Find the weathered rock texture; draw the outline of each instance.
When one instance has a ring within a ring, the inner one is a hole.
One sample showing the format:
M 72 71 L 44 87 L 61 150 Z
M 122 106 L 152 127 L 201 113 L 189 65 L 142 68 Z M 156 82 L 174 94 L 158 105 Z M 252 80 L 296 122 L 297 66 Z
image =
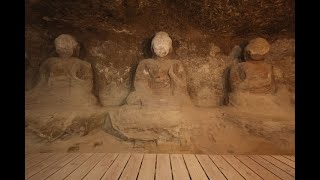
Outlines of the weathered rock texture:
M 292 0 L 272 0 L 248 1 L 244 0 L 236 1 L 206 0 L 202 1 L 194 0 L 158 0 L 154 1 L 148 0 L 114 0 L 110 1 L 94 0 L 67 1 L 65 0 L 52 1 L 48 0 L 41 0 L 37 1 L 27 1 L 27 7 L 33 8 L 34 12 L 38 12 L 31 18 L 32 11 L 27 20 L 32 21 L 46 16 L 53 20 L 62 18 L 67 21 L 72 19 L 77 20 L 76 24 L 81 24 L 85 26 L 89 26 L 96 22 L 84 23 L 88 18 L 111 21 L 113 24 L 115 21 L 127 23 L 137 18 L 147 17 L 143 23 L 151 28 L 157 26 L 162 29 L 172 24 L 166 24 L 167 20 L 171 18 L 179 22 L 171 25 L 178 28 L 181 23 L 181 19 L 188 19 L 188 23 L 199 27 L 204 30 L 212 32 L 222 32 L 235 34 L 237 36 L 243 36 L 252 33 L 261 33 L 270 34 L 294 30 L 294 14 L 295 2 Z M 163 19 L 163 21 L 157 21 L 158 18 Z
M 187 70 L 188 74 L 188 87 L 189 93 L 195 105 L 202 107 L 216 107 L 228 104 L 228 77 L 230 67 L 233 63 L 234 59 L 220 53 L 220 48 L 212 43 L 210 50 L 209 55 L 203 58 L 190 58 L 186 63 Z
M 134 105 L 129 106 L 125 105 L 120 108 L 116 111 L 112 111 L 107 115 L 105 120 L 104 129 L 113 134 L 123 139 L 137 141 L 135 140 L 144 141 L 169 141 L 181 138 L 181 134 L 179 130 L 181 129 L 185 119 L 180 111 L 171 108 L 167 108 L 163 106 L 161 108 L 157 107 Z
M 241 62 L 241 63 L 234 65 L 231 69 L 230 73 L 230 77 L 231 91 L 244 91 L 252 93 L 270 93 L 275 92 L 275 86 L 273 69 L 271 65 L 264 63 L 245 62 Z
M 272 42 L 270 51 L 266 57 L 265 62 L 269 64 L 273 65 L 273 67 L 277 69 L 275 72 L 275 79 L 279 84 L 283 84 L 287 86 L 289 88 L 293 90 L 294 90 L 295 86 L 295 40 L 293 39 L 278 39 L 273 44 Z
M 51 44 L 50 42 L 50 38 L 47 33 L 40 30 L 40 29 L 33 26 L 26 26 L 25 33 L 25 52 L 26 50 L 25 57 L 25 90 L 29 90 L 34 87 L 38 79 L 38 73 L 40 64 L 45 60 L 54 48 L 51 41 Z
M 123 105 L 131 89 L 132 83 L 132 75 L 134 72 L 134 68 L 137 55 L 137 47 L 132 47 L 132 45 L 127 45 L 122 46 L 117 42 L 110 40 L 105 41 L 97 40 L 91 40 L 85 45 L 88 50 L 86 57 L 92 64 L 94 79 L 95 82 L 94 87 L 95 91 L 94 91 L 98 98 L 101 105 L 106 106 L 114 106 Z

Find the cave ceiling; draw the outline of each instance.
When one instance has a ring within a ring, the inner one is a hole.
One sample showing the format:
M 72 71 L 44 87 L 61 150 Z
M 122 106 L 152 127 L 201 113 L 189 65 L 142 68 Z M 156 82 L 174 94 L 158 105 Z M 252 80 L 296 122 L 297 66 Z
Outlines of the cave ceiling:
M 74 28 L 91 30 L 94 29 L 107 30 L 111 28 L 120 30 L 125 28 L 129 35 L 132 30 L 138 34 L 152 33 L 161 29 L 168 31 L 182 31 L 190 27 L 195 28 L 207 33 L 212 33 L 228 34 L 234 36 L 245 36 L 253 34 L 257 34 L 272 35 L 294 33 L 295 14 L 294 9 L 295 4 L 293 0 L 53 0 L 30 0 L 26 2 L 26 23 L 30 25 L 38 25 L 39 27 L 48 28 L 52 26 L 56 27 L 68 25 Z

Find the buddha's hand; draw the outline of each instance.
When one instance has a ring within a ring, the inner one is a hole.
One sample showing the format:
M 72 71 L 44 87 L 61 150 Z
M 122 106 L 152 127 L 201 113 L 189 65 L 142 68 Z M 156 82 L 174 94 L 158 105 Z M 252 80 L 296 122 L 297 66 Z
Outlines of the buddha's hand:
M 186 76 L 185 72 L 180 64 L 174 64 L 170 67 L 169 71 L 169 75 L 171 79 L 174 86 L 174 91 L 182 91 L 186 90 L 186 84 L 187 86 L 186 80 Z

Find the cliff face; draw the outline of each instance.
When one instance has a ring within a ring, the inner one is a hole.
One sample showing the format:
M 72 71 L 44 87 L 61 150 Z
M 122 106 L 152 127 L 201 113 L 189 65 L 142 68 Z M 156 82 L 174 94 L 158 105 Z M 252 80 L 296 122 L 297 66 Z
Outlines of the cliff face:
M 107 112 L 106 106 L 112 106 L 117 107 L 125 104 L 128 94 L 133 91 L 133 82 L 137 66 L 141 60 L 153 57 L 150 46 L 152 38 L 157 31 L 166 31 L 171 36 L 173 49 L 170 58 L 180 61 L 184 67 L 186 74 L 188 93 L 194 105 L 200 107 L 218 107 L 216 115 L 222 124 L 228 121 L 242 127 L 252 122 L 240 120 L 236 123 L 233 119 L 255 119 L 259 120 L 270 119 L 293 119 L 295 81 L 294 72 L 295 57 L 294 44 L 294 0 L 288 0 L 141 0 L 29 0 L 26 4 L 26 28 L 25 32 L 26 60 L 25 66 L 26 82 L 26 92 L 32 91 L 38 83 L 40 74 L 39 68 L 47 58 L 57 57 L 53 43 L 55 38 L 61 34 L 70 34 L 79 42 L 80 50 L 73 53 L 73 57 L 77 57 L 91 65 L 92 73 L 92 92 L 88 92 L 96 98 L 97 102 L 90 110 L 74 112 L 77 116 L 62 109 L 56 112 L 44 108 L 48 112 L 46 118 L 51 121 L 52 116 L 59 120 L 70 119 L 63 124 L 65 129 L 58 127 L 69 132 L 88 131 L 101 125 Z M 244 52 L 249 41 L 258 37 L 266 38 L 271 48 L 258 65 L 247 61 Z M 197 122 L 190 121 L 186 129 L 197 126 L 201 133 L 212 119 L 208 115 L 198 126 Z M 28 109 L 28 114 L 36 121 L 41 117 L 42 109 L 35 109 L 32 104 Z M 290 131 L 280 132 L 288 136 L 290 147 L 283 147 L 290 152 L 293 146 L 291 120 Z M 222 109 L 226 106 L 238 108 L 234 112 Z M 265 137 L 274 130 L 268 127 Z M 195 112 L 192 116 L 196 119 L 200 112 Z M 222 136 L 223 130 L 215 129 Z M 48 130 L 52 130 L 51 125 L 45 126 Z M 251 126 L 262 126 L 260 122 Z M 240 114 L 238 110 L 245 112 L 244 115 Z M 195 145 L 196 150 L 202 145 Z M 268 113 L 268 117 L 261 116 Z M 208 112 L 214 112 L 211 108 Z
M 61 34 L 66 33 L 72 34 L 81 44 L 80 58 L 92 64 L 96 82 L 94 89 L 96 95 L 99 95 L 99 91 L 108 89 L 120 93 L 119 97 L 109 97 L 110 95 L 100 94 L 104 96 L 103 104 L 116 105 L 123 103 L 123 97 L 125 97 L 132 86 L 131 82 L 136 66 L 140 60 L 151 57 L 150 44 L 153 35 L 158 31 L 167 31 L 173 39 L 173 58 L 181 60 L 189 72 L 193 73 L 192 69 L 200 65 L 209 63 L 212 44 L 219 46 L 223 54 L 229 54 L 235 45 L 239 45 L 243 48 L 249 40 L 258 37 L 264 37 L 271 43 L 280 38 L 292 38 L 294 34 L 294 0 L 268 0 L 246 1 L 218 0 L 176 0 L 172 1 L 164 0 L 90 0 L 70 1 L 60 0 L 56 1 L 42 0 L 26 1 L 26 53 L 27 57 L 26 74 L 26 89 L 30 89 L 36 84 L 38 67 L 45 58 L 56 55 L 52 43 L 54 38 Z M 198 93 L 194 92 L 195 80 L 190 79 L 191 85 L 189 89 L 193 97 Z M 110 71 L 104 72 L 107 66 Z M 215 78 L 216 82 L 220 80 Z M 104 101 L 113 101 L 109 103 Z

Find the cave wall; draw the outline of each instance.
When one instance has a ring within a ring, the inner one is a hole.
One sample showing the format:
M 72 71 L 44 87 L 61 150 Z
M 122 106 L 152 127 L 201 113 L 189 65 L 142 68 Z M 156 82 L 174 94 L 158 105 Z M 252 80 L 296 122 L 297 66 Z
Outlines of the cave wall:
M 288 85 L 294 93 L 294 1 L 277 0 L 243 1 L 224 1 L 212 0 L 196 1 L 192 0 L 184 1 L 177 0 L 173 1 L 158 0 L 154 1 L 148 0 L 117 0 L 105 1 L 101 0 L 81 1 L 59 1 L 39 0 L 38 1 L 26 1 L 26 91 L 36 85 L 39 65 L 48 57 L 56 56 L 53 45 L 54 38 L 61 34 L 71 34 L 78 40 L 81 46 L 81 51 L 73 56 L 78 56 L 92 65 L 94 77 L 94 94 L 99 97 L 99 101 L 102 106 L 115 105 L 122 105 L 129 92 L 132 91 L 132 82 L 137 64 L 143 59 L 151 57 L 150 44 L 153 35 L 158 31 L 167 31 L 173 40 L 173 47 L 172 58 L 182 61 L 188 74 L 188 91 L 195 105 L 209 107 L 227 104 L 223 72 L 232 61 L 228 55 L 236 44 L 243 48 L 251 38 L 264 37 L 272 44 L 270 52 L 265 61 L 280 68 L 283 72 L 283 78 L 278 82 Z M 211 56 L 211 50 L 213 43 L 222 49 L 219 56 Z

